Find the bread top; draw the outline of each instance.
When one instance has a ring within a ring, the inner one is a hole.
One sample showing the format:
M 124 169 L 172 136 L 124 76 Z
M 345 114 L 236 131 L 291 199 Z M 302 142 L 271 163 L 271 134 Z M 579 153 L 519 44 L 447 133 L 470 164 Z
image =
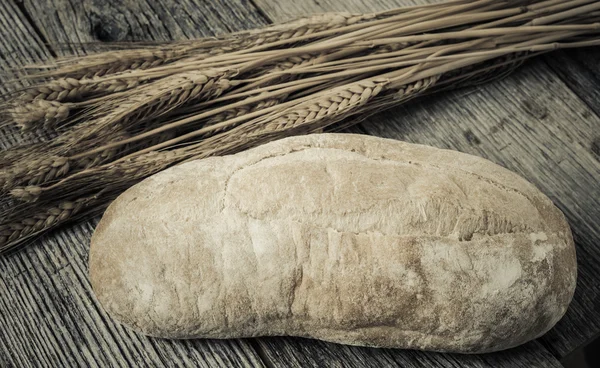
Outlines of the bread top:
M 373 148 L 368 142 L 372 139 L 356 136 L 339 138 L 326 135 L 306 137 L 303 143 L 300 139 L 286 140 L 263 151 L 260 159 L 246 161 L 236 168 L 228 180 L 223 200 L 226 207 L 233 207 L 249 217 L 260 220 L 285 219 L 344 232 L 364 233 L 377 232 L 386 235 L 443 236 L 469 241 L 473 236 L 520 232 L 543 232 L 550 226 L 543 212 L 553 208 L 551 203 L 527 182 L 511 172 L 466 155 L 450 151 L 442 151 L 423 146 L 409 145 L 401 142 L 373 140 Z
M 432 235 L 467 240 L 478 236 L 520 232 L 534 233 L 565 228 L 566 223 L 562 214 L 545 195 L 521 177 L 487 160 L 455 151 L 368 136 L 347 134 L 319 134 L 282 139 L 235 155 L 188 162 L 153 176 L 124 193 L 115 206 L 121 203 L 134 192 L 141 193 L 151 203 L 160 198 L 176 197 L 173 202 L 190 195 L 203 206 L 198 215 L 210 216 L 224 208 L 233 207 L 249 217 L 257 219 L 283 218 L 343 232 L 377 232 L 388 235 Z M 167 185 L 175 179 L 179 182 L 175 186 Z M 138 196 L 137 206 L 144 206 Z

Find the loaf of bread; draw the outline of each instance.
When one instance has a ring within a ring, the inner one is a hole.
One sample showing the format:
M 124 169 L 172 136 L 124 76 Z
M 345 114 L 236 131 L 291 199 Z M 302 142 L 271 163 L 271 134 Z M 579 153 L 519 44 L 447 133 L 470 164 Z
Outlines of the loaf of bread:
M 117 198 L 107 210 L 92 238 L 89 275 L 97 298 L 112 317 L 144 334 L 168 338 L 232 338 L 271 335 L 293 335 L 355 345 L 469 353 L 491 352 L 516 346 L 543 335 L 564 315 L 577 283 L 575 250 L 570 230 L 562 213 L 535 187 L 517 175 L 485 159 L 453 151 L 366 136 L 343 134 L 320 134 L 283 139 L 235 155 L 197 160 L 171 168 L 140 182 Z

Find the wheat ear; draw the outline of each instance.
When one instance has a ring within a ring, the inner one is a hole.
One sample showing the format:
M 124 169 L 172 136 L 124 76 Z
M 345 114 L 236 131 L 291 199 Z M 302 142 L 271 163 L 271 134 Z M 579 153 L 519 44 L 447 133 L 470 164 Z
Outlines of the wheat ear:
M 87 97 L 108 94 L 123 91 L 137 86 L 140 82 L 139 78 L 128 77 L 128 73 L 123 73 L 121 77 L 101 78 L 103 77 L 83 78 L 78 79 L 67 77 L 58 79 L 39 85 L 28 88 L 17 100 L 27 102 L 38 100 L 42 100 L 64 102 L 64 101 L 73 102 L 81 101 Z
M 75 219 L 75 216 L 87 210 L 91 205 L 95 203 L 96 196 L 91 196 L 71 201 L 63 201 L 55 205 L 51 205 L 42 209 L 38 209 L 37 212 L 29 213 L 27 217 L 14 221 L 10 221 L 6 224 L 0 225 L 0 249 L 6 251 L 28 239 L 56 226 L 62 223 Z
M 18 165 L 3 171 L 0 175 L 0 184 L 3 190 L 8 190 L 19 184 L 35 185 L 44 182 L 51 181 L 68 173 L 71 165 L 67 157 L 51 156 L 44 158 L 26 161 L 20 166 Z
M 40 73 L 39 77 L 68 77 L 76 79 L 92 78 L 101 76 L 135 70 L 143 70 L 148 69 L 165 64 L 181 57 L 175 52 L 169 49 L 151 48 L 146 49 L 137 49 L 105 52 L 71 59 L 59 60 L 58 65 L 55 69 Z
M 51 128 L 55 127 L 57 123 L 64 121 L 69 115 L 70 110 L 70 106 L 56 101 L 36 100 L 28 103 L 22 103 L 19 101 L 14 102 L 12 107 L 7 110 L 14 123 L 21 127 L 23 131 L 31 130 L 34 128 L 42 126 L 46 128 Z
M 135 125 L 167 114 L 171 111 L 191 101 L 199 101 L 217 96 L 221 94 L 232 86 L 232 82 L 226 77 L 226 71 L 212 70 L 181 73 L 171 77 L 162 79 L 144 86 L 129 96 L 121 96 L 115 109 L 112 105 L 110 111 L 102 107 L 93 113 L 98 116 L 96 128 L 91 130 L 85 138 L 92 134 L 96 134 L 104 127 L 120 124 L 127 128 L 131 128 Z

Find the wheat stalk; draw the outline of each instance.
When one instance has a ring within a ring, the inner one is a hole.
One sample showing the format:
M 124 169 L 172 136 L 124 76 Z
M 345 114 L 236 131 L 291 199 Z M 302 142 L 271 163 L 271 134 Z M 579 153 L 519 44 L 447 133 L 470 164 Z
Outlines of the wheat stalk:
M 241 117 L 252 112 L 260 111 L 266 108 L 276 106 L 282 99 L 274 98 L 269 98 L 271 99 L 262 100 L 257 103 L 250 105 L 245 105 L 227 110 L 223 112 L 213 116 L 205 121 L 202 126 L 204 127 L 211 126 L 225 122 L 236 118 Z M 209 134 L 214 134 L 219 133 L 231 128 L 232 127 L 225 127 L 212 130 Z
M 189 102 L 210 98 L 221 94 L 231 87 L 232 83 L 227 77 L 227 72 L 218 70 L 207 70 L 203 71 L 182 73 L 144 86 L 134 94 L 129 96 L 119 97 L 124 99 L 117 108 L 106 108 L 104 102 L 93 114 L 98 117 L 95 123 L 95 127 L 79 138 L 84 139 L 94 134 L 98 134 L 100 130 L 119 124 L 128 128 L 132 127 L 139 122 L 151 120 L 167 114 L 171 111 Z
M 59 61 L 56 68 L 39 74 L 38 77 L 65 77 L 77 79 L 86 79 L 135 70 L 145 70 L 153 68 L 186 58 L 191 57 L 195 60 L 201 60 L 205 57 L 224 54 L 230 52 L 250 49 L 257 46 L 299 38 L 305 36 L 358 23 L 376 17 L 373 15 L 322 14 L 268 27 L 264 29 L 240 32 L 218 39 L 196 40 L 161 44 L 139 49 L 111 51 L 70 60 Z
M 580 47 L 600 44 L 600 4 L 590 0 L 474 0 L 457 0 L 452 2 L 365 15 L 327 14 L 222 37 L 159 44 L 64 60 L 34 75 L 34 79 L 53 78 L 19 92 L 2 108 L 12 122 L 31 130 L 38 127 L 55 128 L 57 136 L 44 143 L 12 148 L 0 154 L 0 199 L 3 217 L 0 221 L 0 251 L 9 249 L 62 223 L 99 212 L 121 192 L 137 182 L 168 167 L 190 160 L 232 153 L 285 136 L 318 132 L 324 129 L 341 129 L 379 111 L 427 94 L 502 77 L 528 58 L 557 48 Z
M 89 149 L 94 146 L 88 146 L 89 142 L 78 146 L 74 149 L 69 149 L 69 144 L 77 137 L 77 130 L 71 134 L 60 135 L 53 144 L 43 142 L 21 147 L 17 146 L 3 152 L 5 160 L 1 162 L 3 169 L 0 173 L 0 188 L 4 191 L 11 191 L 12 196 L 23 199 L 31 200 L 32 192 L 19 190 L 19 186 L 33 186 L 38 184 L 51 182 L 68 175 L 99 164 L 108 162 L 116 157 L 118 152 L 124 150 L 120 148 L 113 148 L 102 151 L 92 156 L 73 159 L 69 156 L 82 150 Z M 130 137 L 122 128 L 117 126 L 113 130 L 110 135 L 106 136 L 107 141 L 118 141 Z M 34 151 L 38 156 L 30 154 Z

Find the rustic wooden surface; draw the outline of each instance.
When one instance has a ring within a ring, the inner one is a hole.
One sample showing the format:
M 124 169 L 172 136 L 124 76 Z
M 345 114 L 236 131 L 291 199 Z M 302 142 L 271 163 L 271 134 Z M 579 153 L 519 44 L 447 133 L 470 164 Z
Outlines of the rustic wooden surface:
M 114 323 L 95 301 L 87 277 L 87 248 L 96 220 L 63 229 L 35 242 L 23 251 L 0 258 L 0 367 L 74 366 L 331 367 L 560 367 L 559 360 L 600 330 L 600 222 L 600 136 L 600 53 L 597 49 L 557 53 L 532 61 L 509 78 L 483 86 L 444 94 L 375 116 L 351 131 L 450 148 L 485 157 L 520 174 L 534 183 L 562 209 L 571 224 L 578 248 L 579 276 L 575 298 L 565 318 L 543 338 L 515 349 L 500 353 L 470 356 L 352 347 L 304 339 L 274 337 L 257 339 L 172 341 L 145 337 Z M 0 68 L 7 72 L 12 67 L 53 57 L 86 52 L 87 48 L 70 44 L 91 41 L 156 40 L 185 39 L 250 28 L 306 14 L 327 11 L 365 12 L 431 1 L 382 0 L 366 2 L 358 0 L 181 0 L 2 0 L 0 4 Z M 0 145 L 4 148 L 26 139 L 7 129 L 0 132 Z M 1 80 L 12 78 L 8 72 Z

